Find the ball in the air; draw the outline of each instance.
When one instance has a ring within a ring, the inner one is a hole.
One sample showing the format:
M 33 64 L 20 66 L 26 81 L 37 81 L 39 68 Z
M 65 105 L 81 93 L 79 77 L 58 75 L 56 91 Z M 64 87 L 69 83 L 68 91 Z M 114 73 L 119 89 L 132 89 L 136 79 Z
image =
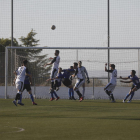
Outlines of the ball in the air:
M 55 30 L 56 26 L 54 25 L 52 25 L 51 29 L 54 30 Z

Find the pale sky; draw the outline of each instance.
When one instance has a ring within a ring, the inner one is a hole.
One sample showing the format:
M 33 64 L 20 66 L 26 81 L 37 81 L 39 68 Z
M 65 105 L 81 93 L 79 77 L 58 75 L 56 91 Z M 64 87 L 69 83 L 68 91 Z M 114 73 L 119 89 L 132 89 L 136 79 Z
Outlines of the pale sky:
M 41 47 L 47 46 L 52 47 L 107 47 L 107 0 L 14 0 L 14 37 L 17 39 L 22 36 L 26 36 L 29 31 L 33 28 L 37 32 L 36 39 L 40 39 L 39 43 Z M 140 47 L 140 0 L 110 0 L 110 47 Z M 11 0 L 0 0 L 0 18 L 1 16 L 0 25 L 0 38 L 9 38 L 11 35 Z M 86 65 L 88 70 L 91 71 L 91 76 L 95 76 L 94 70 L 104 69 L 104 63 L 107 59 L 107 54 L 99 56 L 102 52 L 98 52 L 92 57 L 92 51 L 88 51 L 81 54 L 85 55 L 79 55 L 79 60 L 86 60 L 85 66 Z M 111 54 L 112 59 L 110 60 L 116 63 L 122 61 L 121 57 L 126 53 L 122 51 L 123 52 L 115 52 Z M 134 67 L 137 69 L 138 63 L 132 65 L 128 63 L 123 64 L 119 63 L 118 69 L 130 69 Z M 127 52 L 127 62 L 129 61 L 130 54 L 131 56 L 130 60 L 137 52 Z M 90 59 L 92 59 L 96 62 L 94 66 L 91 66 Z M 52 25 L 56 26 L 56 30 L 51 30 Z M 126 61 L 124 56 L 123 60 Z

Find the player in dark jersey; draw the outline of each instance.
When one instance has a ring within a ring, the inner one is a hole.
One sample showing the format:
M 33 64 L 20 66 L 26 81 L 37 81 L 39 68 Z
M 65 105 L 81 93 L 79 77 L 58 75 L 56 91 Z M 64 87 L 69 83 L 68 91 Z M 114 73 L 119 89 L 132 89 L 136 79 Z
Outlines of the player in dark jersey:
M 31 73 L 29 71 L 28 73 L 30 76 L 27 75 L 25 76 L 24 85 L 23 91 L 26 89 L 30 96 L 30 98 L 32 102 L 33 105 L 37 105 L 38 104 L 34 102 L 34 98 L 32 94 L 31 86 L 32 84 L 32 80 Z M 22 100 L 22 97 L 21 98 Z
M 132 74 L 125 78 L 122 78 L 122 76 L 120 76 L 121 79 L 124 79 L 119 81 L 125 83 L 129 83 L 133 82 L 133 83 L 132 87 L 129 92 L 126 96 L 123 101 L 123 103 L 126 101 L 129 96 L 130 96 L 130 98 L 128 102 L 129 104 L 131 102 L 133 97 L 135 93 L 135 91 L 136 91 L 140 88 L 140 84 L 139 79 L 135 74 L 136 74 L 136 71 L 134 70 L 132 70 L 131 73 Z M 129 81 L 124 81 L 122 80 L 127 80 Z M 129 80 L 127 79 L 131 79 Z
M 61 77 L 62 78 L 62 82 L 65 86 L 69 88 L 70 99 L 72 100 L 76 100 L 74 96 L 74 92 L 72 84 L 72 80 L 70 76 L 76 71 L 72 68 L 74 67 L 69 67 L 71 68 L 62 70 L 63 73 Z M 58 78 L 60 78 L 59 75 Z

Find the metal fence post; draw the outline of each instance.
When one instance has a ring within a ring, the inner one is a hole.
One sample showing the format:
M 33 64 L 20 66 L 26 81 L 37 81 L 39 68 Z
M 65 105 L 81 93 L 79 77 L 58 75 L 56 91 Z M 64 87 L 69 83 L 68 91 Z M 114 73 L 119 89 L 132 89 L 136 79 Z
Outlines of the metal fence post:
M 6 46 L 5 49 L 5 99 L 7 99 L 7 93 L 8 79 L 8 50 Z
M 93 100 L 94 98 L 94 77 L 93 79 Z

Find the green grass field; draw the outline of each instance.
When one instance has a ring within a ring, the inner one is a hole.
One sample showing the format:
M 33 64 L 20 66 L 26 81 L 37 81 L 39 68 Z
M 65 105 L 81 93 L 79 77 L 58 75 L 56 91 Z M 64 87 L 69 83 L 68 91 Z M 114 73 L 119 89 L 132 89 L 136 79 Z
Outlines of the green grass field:
M 23 99 L 24 106 L 16 106 L 12 103 L 12 99 L 0 99 L 0 140 L 140 140 L 140 135 L 139 131 L 140 127 L 140 101 L 134 101 L 131 103 L 122 103 L 120 100 L 115 103 L 111 103 L 107 100 L 85 100 L 82 102 L 77 101 L 61 100 L 49 102 L 51 101 L 44 99 L 39 99 L 35 101 L 39 104 L 34 107 L 29 99 Z

